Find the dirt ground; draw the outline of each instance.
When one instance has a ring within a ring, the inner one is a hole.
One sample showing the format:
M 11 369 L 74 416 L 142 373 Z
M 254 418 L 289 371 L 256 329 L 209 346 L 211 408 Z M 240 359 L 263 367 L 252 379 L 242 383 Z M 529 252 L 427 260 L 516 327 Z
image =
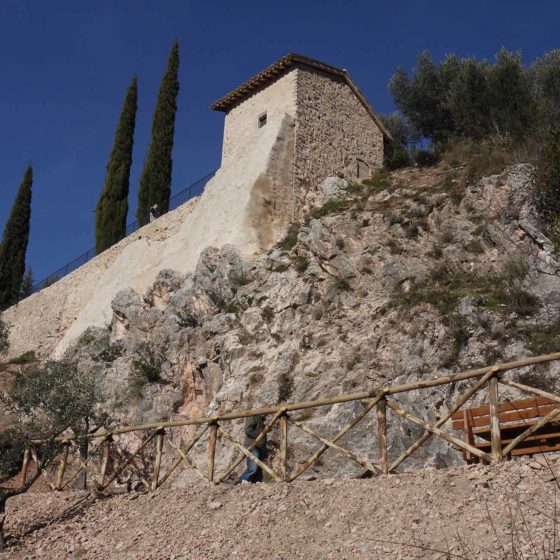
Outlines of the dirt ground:
M 77 493 L 31 493 L 8 502 L 6 526 L 10 547 L 0 559 L 117 559 L 121 560 L 238 559 L 444 559 L 465 558 L 470 560 L 513 559 L 519 560 L 556 558 L 554 548 L 560 551 L 560 536 L 556 534 L 556 505 L 559 488 L 560 458 L 548 456 L 544 458 L 526 458 L 493 466 L 469 466 L 446 470 L 424 470 L 360 480 L 327 479 L 286 484 L 280 483 L 209 486 L 195 485 L 178 489 L 163 487 L 153 494 L 123 494 L 85 500 L 72 510 L 62 513 L 84 495 Z

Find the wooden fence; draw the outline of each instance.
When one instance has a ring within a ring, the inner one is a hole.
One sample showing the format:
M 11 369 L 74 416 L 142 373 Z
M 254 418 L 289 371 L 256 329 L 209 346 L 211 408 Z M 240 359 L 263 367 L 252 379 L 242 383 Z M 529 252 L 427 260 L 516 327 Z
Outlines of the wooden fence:
M 560 396 L 505 378 L 504 374 L 509 371 L 560 359 L 560 352 L 423 380 L 413 383 L 380 387 L 369 391 L 312 401 L 282 404 L 278 406 L 199 418 L 121 427 L 110 430 L 101 430 L 84 438 L 62 437 L 58 440 L 62 448 L 58 464 L 42 472 L 50 489 L 61 490 L 70 487 L 80 477 L 84 485 L 87 476 L 90 484 L 100 491 L 120 482 L 125 474 L 133 475 L 139 485 L 152 491 L 162 486 L 181 467 L 188 467 L 208 483 L 219 484 L 231 477 L 245 458 L 251 458 L 274 481 L 292 482 L 318 463 L 325 451 L 333 450 L 373 475 L 396 472 L 400 465 L 434 436 L 489 463 L 501 462 L 518 445 L 537 430 L 557 418 L 560 413 Z M 499 388 L 501 384 L 532 396 L 548 398 L 559 406 L 524 431 L 502 450 L 499 417 Z M 476 393 L 487 390 L 491 421 L 491 453 L 484 452 L 464 439 L 442 428 Z M 468 380 L 473 382 L 441 418 L 432 424 L 403 409 L 391 396 Z M 303 419 L 295 417 L 295 412 L 357 401 L 363 402 L 363 408 L 334 435 L 327 437 L 312 429 Z M 372 434 L 372 456 L 374 440 L 379 458 L 377 463 L 336 443 L 370 414 L 376 415 L 377 434 Z M 388 457 L 388 409 L 398 416 L 420 426 L 424 433 L 398 457 Z M 226 422 L 258 415 L 266 418 L 264 428 L 250 447 L 246 448 L 225 428 Z M 319 442 L 320 447 L 303 460 L 290 462 L 289 450 L 295 445 L 290 438 L 291 430 L 300 430 Z M 256 459 L 250 452 L 275 428 L 277 448 L 273 461 Z M 238 456 L 221 472 L 216 472 L 217 439 L 233 447 Z M 24 482 L 32 463 L 38 464 L 37 455 L 42 444 L 38 443 L 25 451 L 22 474 Z M 188 454 L 197 446 L 206 446 L 206 460 L 202 466 Z M 173 431 L 188 428 L 196 430 L 184 445 Z

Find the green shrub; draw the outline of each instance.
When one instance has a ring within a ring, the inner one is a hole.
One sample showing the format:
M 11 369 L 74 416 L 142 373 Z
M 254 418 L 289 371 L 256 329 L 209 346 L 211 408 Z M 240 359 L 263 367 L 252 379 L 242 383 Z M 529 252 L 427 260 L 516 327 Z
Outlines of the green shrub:
M 543 152 L 538 164 L 534 187 L 534 203 L 541 219 L 545 225 L 548 233 L 555 245 L 557 249 L 560 249 L 560 126 L 556 126 L 550 130 L 545 143 Z
M 351 371 L 355 368 L 355 366 L 361 363 L 362 362 L 362 358 L 360 354 L 356 353 L 347 359 L 346 364 L 348 370 Z
M 287 373 L 283 373 L 278 376 L 278 396 L 279 402 L 286 402 L 291 396 L 293 392 L 294 388 L 294 382 L 291 376 Z
M 298 255 L 294 260 L 294 267 L 297 272 L 302 273 L 306 271 L 309 265 L 309 258 L 303 255 Z
M 465 245 L 465 250 L 470 253 L 475 254 L 480 254 L 484 253 L 484 249 L 481 243 L 477 240 L 473 240 L 471 241 Z
M 341 277 L 337 277 L 334 282 L 335 287 L 339 290 L 342 291 L 351 291 L 351 287 L 349 283 L 346 279 Z
M 274 317 L 274 311 L 272 307 L 271 307 L 266 306 L 262 311 L 262 316 L 265 321 L 268 322 L 272 321 Z
M 145 349 L 133 360 L 132 364 L 136 377 L 148 383 L 155 383 L 161 381 L 161 371 L 162 359 L 158 356 L 149 348 Z
M 19 356 L 12 359 L 11 359 L 9 363 L 14 364 L 25 364 L 29 363 L 34 362 L 37 360 L 36 355 L 34 351 L 27 351 Z
M 8 334 L 9 336 L 8 328 L 0 315 L 0 356 L 6 354 L 9 348 L 9 343 Z
M 428 167 L 436 165 L 440 160 L 440 156 L 438 152 L 434 150 L 416 150 L 414 153 L 414 159 L 418 166 L 423 167 Z
M 117 342 L 113 344 L 109 344 L 104 348 L 102 350 L 99 354 L 99 358 L 107 364 L 111 364 L 113 362 L 123 354 L 123 348 L 121 344 Z
M 396 305 L 414 306 L 423 303 L 431 304 L 440 312 L 443 317 L 449 317 L 455 313 L 460 300 L 467 296 L 473 297 L 476 305 L 495 310 L 503 310 L 507 313 L 513 312 L 521 316 L 532 315 L 539 310 L 541 303 L 537 297 L 522 288 L 518 269 L 513 276 L 511 271 L 500 275 L 480 275 L 469 272 L 458 272 L 452 273 L 444 266 L 434 270 L 429 285 L 419 286 L 405 294 L 398 294 L 395 298 Z
M 236 314 L 238 310 L 237 304 L 233 301 L 231 301 L 226 307 L 225 312 L 229 314 Z
M 390 143 L 386 145 L 384 155 L 384 167 L 389 170 L 395 170 L 407 167 L 411 164 L 411 159 L 409 151 L 403 146 L 398 144 Z
M 385 170 L 379 170 L 371 178 L 362 180 L 363 185 L 370 187 L 371 190 L 380 191 L 390 188 L 392 184 L 390 180 L 389 175 Z
M 401 214 L 397 214 L 392 212 L 387 212 L 389 213 L 385 214 L 385 218 L 387 221 L 389 226 L 390 226 L 403 223 L 405 219 Z
M 190 311 L 186 309 L 179 311 L 176 316 L 176 321 L 178 325 L 182 328 L 196 328 L 198 325 L 198 319 L 196 315 Z
M 333 214 L 337 214 L 345 211 L 351 208 L 353 201 L 346 199 L 344 200 L 332 200 L 325 203 L 322 207 L 316 208 L 311 211 L 311 216 L 316 219 L 317 219 Z
M 557 320 L 550 324 L 544 324 L 532 326 L 527 329 L 523 332 L 523 336 L 526 346 L 536 355 L 547 354 L 560 351 L 560 320 Z
M 296 245 L 298 240 L 298 236 L 300 228 L 300 223 L 291 223 L 288 227 L 285 237 L 277 243 L 276 247 L 281 250 L 288 251 L 292 250 Z

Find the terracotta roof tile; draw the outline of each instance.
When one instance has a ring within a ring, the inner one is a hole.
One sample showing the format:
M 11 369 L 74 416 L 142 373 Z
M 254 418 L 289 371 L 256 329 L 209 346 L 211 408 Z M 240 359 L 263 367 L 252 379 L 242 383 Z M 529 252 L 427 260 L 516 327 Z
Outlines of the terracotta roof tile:
M 376 123 L 387 140 L 392 140 L 391 135 L 366 99 L 351 78 L 345 69 L 341 69 L 322 62 L 299 54 L 291 53 L 281 58 L 212 104 L 210 108 L 217 111 L 227 112 L 245 98 L 271 83 L 293 67 L 302 66 L 310 67 L 332 75 L 345 81 Z

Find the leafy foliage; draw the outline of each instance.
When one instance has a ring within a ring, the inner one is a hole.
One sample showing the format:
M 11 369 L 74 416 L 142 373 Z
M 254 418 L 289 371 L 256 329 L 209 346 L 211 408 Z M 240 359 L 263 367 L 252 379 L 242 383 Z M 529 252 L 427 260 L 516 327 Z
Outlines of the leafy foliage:
M 537 60 L 527 69 L 523 64 L 521 54 L 502 49 L 496 56 L 494 63 L 449 55 L 440 63 L 434 62 L 429 52 L 425 51 L 419 54 L 411 76 L 402 68 L 398 68 L 389 83 L 389 89 L 397 106 L 409 125 L 412 136 L 426 139 L 436 146 L 441 146 L 460 138 L 482 139 L 491 137 L 502 144 L 525 141 L 532 136 L 538 136 L 544 124 L 560 116 L 560 50 L 554 51 Z
M 0 356 L 6 354 L 9 347 L 8 332 L 8 328 L 0 315 Z
M 42 368 L 20 373 L 2 396 L 7 412 L 11 414 L 12 425 L 0 435 L 0 483 L 7 482 L 20 470 L 25 446 L 35 449 L 39 468 L 20 486 L 9 485 L 0 487 L 0 513 L 4 512 L 7 498 L 26 492 L 40 475 L 42 469 L 47 467 L 56 457 L 61 449 L 55 438 L 69 429 L 76 435 L 86 432 L 89 418 L 94 418 L 94 411 L 98 396 L 93 378 L 79 373 L 73 365 L 65 362 L 47 362 Z M 0 517 L 0 550 L 4 549 L 5 543 L 3 528 L 4 516 Z M 44 440 L 38 446 L 33 440 Z
M 11 389 L 5 398 L 8 409 L 19 419 L 19 428 L 23 433 L 32 435 L 36 438 L 49 439 L 69 429 L 76 434 L 83 433 L 87 425 L 87 419 L 94 416 L 94 409 L 99 397 L 93 377 L 79 372 L 73 364 L 51 361 L 38 368 L 22 373 L 17 376 Z
M 145 162 L 139 184 L 137 218 L 142 226 L 149 222 L 149 210 L 152 205 L 158 204 L 162 214 L 168 211 L 171 188 L 172 170 L 172 155 L 174 140 L 175 119 L 177 107 L 177 97 L 179 90 L 178 72 L 179 68 L 179 43 L 175 40 L 168 61 L 167 68 L 162 79 L 153 118 L 151 142 Z
M 22 282 L 20 290 L 20 299 L 24 299 L 30 296 L 32 293 L 33 283 L 34 285 L 33 273 L 31 267 L 28 267 Z
M 137 80 L 134 76 L 127 92 L 115 134 L 114 143 L 110 156 L 105 179 L 105 183 L 96 208 L 96 253 L 100 253 L 123 238 L 126 232 L 126 220 L 128 209 L 129 180 L 132 161 L 132 155 L 137 107 Z
M 4 230 L 2 241 L 0 245 L 0 311 L 16 303 L 19 299 L 21 286 L 25 271 L 25 261 L 30 229 L 31 204 L 33 175 L 31 165 L 26 171 Z
M 300 224 L 293 221 L 288 227 L 285 237 L 277 243 L 276 248 L 286 251 L 290 251 L 292 249 L 296 246 L 298 240 L 298 236 L 300 228 Z
M 556 126 L 550 131 L 541 157 L 538 166 L 537 175 L 536 173 L 534 195 L 536 208 L 541 218 L 546 225 L 549 234 L 556 246 L 560 249 L 560 126 Z
M 410 164 L 411 160 L 409 152 L 409 148 L 414 142 L 410 126 L 403 116 L 397 112 L 386 115 L 381 115 L 384 124 L 391 134 L 393 141 L 386 144 L 384 150 L 384 166 L 386 169 L 393 170 L 405 167 Z

